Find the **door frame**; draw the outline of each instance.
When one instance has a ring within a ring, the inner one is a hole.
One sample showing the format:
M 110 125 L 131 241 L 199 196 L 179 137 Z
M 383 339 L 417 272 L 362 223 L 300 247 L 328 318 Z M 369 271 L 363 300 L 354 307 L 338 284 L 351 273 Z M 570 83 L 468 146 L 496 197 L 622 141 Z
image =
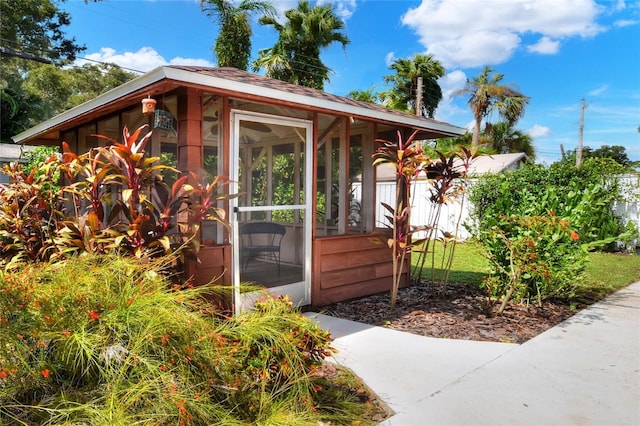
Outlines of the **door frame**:
M 248 121 L 285 126 L 303 128 L 305 133 L 303 173 L 304 203 L 300 204 L 281 206 L 240 206 L 240 197 L 233 197 L 230 201 L 230 216 L 232 252 L 232 279 L 234 312 L 238 313 L 245 309 L 250 308 L 258 295 L 248 293 L 240 294 L 240 272 L 241 264 L 240 249 L 239 222 L 238 218 L 240 212 L 256 211 L 271 211 L 287 209 L 303 211 L 304 256 L 302 264 L 303 270 L 303 281 L 277 287 L 269 288 L 269 292 L 278 295 L 291 295 L 295 305 L 309 305 L 311 301 L 312 252 L 312 239 L 313 175 L 312 171 L 313 159 L 313 121 L 236 109 L 232 109 L 230 115 L 230 193 L 235 194 L 239 193 L 240 141 L 240 121 Z

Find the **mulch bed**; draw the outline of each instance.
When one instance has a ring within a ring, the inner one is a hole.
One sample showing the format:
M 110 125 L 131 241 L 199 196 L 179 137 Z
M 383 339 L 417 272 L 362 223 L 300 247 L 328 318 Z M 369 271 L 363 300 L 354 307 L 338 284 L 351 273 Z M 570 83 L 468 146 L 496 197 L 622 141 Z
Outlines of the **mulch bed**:
M 488 309 L 486 296 L 477 287 L 461 284 L 423 283 L 399 290 L 395 312 L 390 312 L 390 296 L 389 292 L 338 303 L 324 307 L 321 312 L 336 317 L 368 324 L 390 328 L 419 335 L 442 338 L 517 343 L 523 343 L 572 316 L 577 311 L 564 304 L 548 300 L 541 308 L 534 304 L 510 304 L 501 315 L 495 315 L 499 305 L 493 302 Z

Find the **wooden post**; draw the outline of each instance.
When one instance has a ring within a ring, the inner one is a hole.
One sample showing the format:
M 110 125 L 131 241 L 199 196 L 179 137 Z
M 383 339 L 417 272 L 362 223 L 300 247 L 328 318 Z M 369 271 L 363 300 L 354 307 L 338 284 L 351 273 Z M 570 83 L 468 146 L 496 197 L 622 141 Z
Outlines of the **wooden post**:
M 183 172 L 190 171 L 196 172 L 203 167 L 202 114 L 201 92 L 193 88 L 189 88 L 179 93 L 177 98 L 178 106 L 178 130 L 177 151 L 178 169 Z
M 177 96 L 177 110 L 178 131 L 177 140 L 177 168 L 183 173 L 190 171 L 196 172 L 203 167 L 202 105 L 200 91 L 193 88 L 188 88 L 179 92 Z M 185 276 L 189 279 L 197 277 L 197 262 L 190 260 L 185 264 Z M 186 218 L 179 217 L 178 221 L 184 221 Z M 198 236 L 199 241 L 202 238 Z

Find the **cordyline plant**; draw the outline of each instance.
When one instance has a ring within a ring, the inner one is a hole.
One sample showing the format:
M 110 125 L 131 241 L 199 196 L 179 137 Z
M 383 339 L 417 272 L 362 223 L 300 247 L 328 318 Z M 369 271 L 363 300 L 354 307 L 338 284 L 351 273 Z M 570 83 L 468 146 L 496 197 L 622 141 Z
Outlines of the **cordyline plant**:
M 85 252 L 102 254 L 112 252 L 128 254 L 140 259 L 156 257 L 174 253 L 180 261 L 196 252 L 200 222 L 204 220 L 212 220 L 226 225 L 225 213 L 218 205 L 218 201 L 230 197 L 219 190 L 227 181 L 219 176 L 210 184 L 192 173 L 181 176 L 170 188 L 163 180 L 160 171 L 180 172 L 160 163 L 159 158 L 145 156 L 145 148 L 151 136 L 151 131 L 141 136 L 147 126 L 142 126 L 132 134 L 124 127 L 122 142 L 100 135 L 95 135 L 110 143 L 103 147 L 92 148 L 88 153 L 80 155 L 71 152 L 67 144 L 63 142 L 61 155 L 52 157 L 39 169 L 26 176 L 17 164 L 5 169 L 12 182 L 0 189 L 0 200 L 3 206 L 0 212 L 0 257 L 5 267 L 11 267 L 23 261 L 55 261 L 73 254 Z M 53 193 L 50 181 L 59 174 L 62 178 L 62 185 L 58 193 Z
M 419 253 L 418 267 L 415 276 L 420 279 L 428 253 L 431 253 L 432 282 L 434 280 L 435 262 L 435 252 L 430 246 L 434 240 L 441 240 L 445 251 L 441 268 L 445 270 L 445 283 L 448 278 L 448 272 L 451 266 L 463 209 L 455 223 L 454 232 L 440 229 L 439 224 L 442 206 L 457 201 L 463 203 L 466 190 L 466 178 L 471 162 L 476 157 L 475 152 L 460 146 L 460 151 L 447 156 L 437 150 L 440 159 L 434 160 L 424 154 L 421 141 L 415 140 L 416 132 L 404 141 L 398 131 L 398 141 L 376 140 L 381 144 L 373 155 L 373 166 L 385 163 L 393 165 L 396 176 L 396 203 L 395 208 L 383 202 L 383 207 L 390 213 L 386 217 L 392 227 L 392 237 L 386 241 L 393 253 L 393 282 L 391 294 L 391 311 L 395 308 L 397 293 L 408 256 L 413 250 Z M 423 172 L 432 186 L 429 199 L 434 207 L 431 211 L 428 224 L 416 226 L 411 224 L 411 215 L 412 195 L 411 188 L 413 183 Z M 423 233 L 423 238 L 413 238 L 418 233 Z
M 398 130 L 397 135 L 397 142 L 381 139 L 375 141 L 381 144 L 373 155 L 373 166 L 380 164 L 390 164 L 395 168 L 396 182 L 396 203 L 395 208 L 383 202 L 383 207 L 391 214 L 385 217 L 391 223 L 392 235 L 387 241 L 388 246 L 392 249 L 393 269 L 393 279 L 390 303 L 390 309 L 395 310 L 397 294 L 407 259 L 411 252 L 411 247 L 420 244 L 422 240 L 413 240 L 413 234 L 420 230 L 410 225 L 411 210 L 411 183 L 425 166 L 430 163 L 430 159 L 424 155 L 420 142 L 415 140 L 417 130 L 404 141 L 401 134 Z
M 467 176 L 472 161 L 477 155 L 475 149 L 470 150 L 463 146 L 459 146 L 457 151 L 447 155 L 436 150 L 439 157 L 424 168 L 425 175 L 431 185 L 429 199 L 431 206 L 427 223 L 423 228 L 427 232 L 420 248 L 414 249 L 419 255 L 416 268 L 413 273 L 413 281 L 420 281 L 427 258 L 431 254 L 431 283 L 435 282 L 435 248 L 431 247 L 433 241 L 441 241 L 444 251 L 440 268 L 444 271 L 443 282 L 447 282 L 455 251 L 455 246 L 458 241 L 458 232 L 460 228 L 464 203 L 467 190 Z M 459 203 L 460 207 L 453 229 L 442 229 L 439 225 L 443 206 Z

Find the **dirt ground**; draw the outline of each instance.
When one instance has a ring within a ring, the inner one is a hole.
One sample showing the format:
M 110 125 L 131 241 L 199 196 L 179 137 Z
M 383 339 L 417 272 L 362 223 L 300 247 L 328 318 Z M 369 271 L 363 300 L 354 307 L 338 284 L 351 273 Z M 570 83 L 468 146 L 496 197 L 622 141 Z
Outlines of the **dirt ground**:
M 541 308 L 534 304 L 510 304 L 501 315 L 491 314 L 499 308 L 497 303 L 493 304 L 492 309 L 487 309 L 487 300 L 479 289 L 468 285 L 451 284 L 420 284 L 399 290 L 395 311 L 390 314 L 390 296 L 389 292 L 334 304 L 323 308 L 321 312 L 336 317 L 432 337 L 472 340 L 519 343 L 525 342 L 575 314 L 576 310 L 563 304 L 547 301 Z

